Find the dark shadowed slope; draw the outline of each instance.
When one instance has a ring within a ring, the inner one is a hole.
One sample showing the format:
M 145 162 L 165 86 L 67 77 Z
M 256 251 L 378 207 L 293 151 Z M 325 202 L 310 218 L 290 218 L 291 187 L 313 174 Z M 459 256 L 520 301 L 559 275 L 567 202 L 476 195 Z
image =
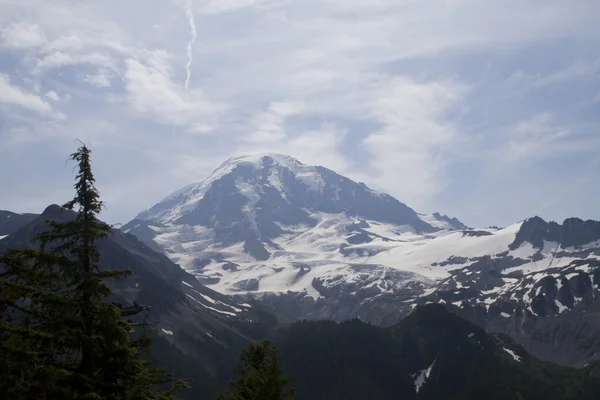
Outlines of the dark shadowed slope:
M 133 275 L 112 282 L 114 299 L 130 305 L 134 302 L 151 307 L 150 311 L 137 315 L 149 322 L 156 338 L 154 348 L 156 360 L 171 371 L 195 378 L 195 389 L 204 394 L 216 394 L 217 388 L 225 383 L 219 380 L 232 369 L 235 361 L 235 351 L 245 344 L 247 340 L 266 336 L 275 323 L 274 318 L 260 308 L 259 304 L 241 304 L 202 285 L 193 277 L 174 264 L 165 256 L 156 252 L 131 235 L 114 230 L 109 237 L 98 242 L 98 248 L 101 254 L 101 267 L 114 269 L 131 268 Z M 22 224 L 0 243 L 0 252 L 10 248 L 22 248 L 33 245 L 31 241 L 36 235 L 47 230 L 46 220 L 64 221 L 74 217 L 73 213 L 62 211 L 60 206 L 50 206 L 39 216 Z
M 600 394 L 600 366 L 577 370 L 547 364 L 532 357 L 508 337 L 488 334 L 478 326 L 450 313 L 441 305 L 420 306 L 398 325 L 385 329 L 375 327 L 356 320 L 339 324 L 328 322 L 299 322 L 279 332 L 277 339 L 288 367 L 298 388 L 298 400 L 423 399 L 596 399 Z

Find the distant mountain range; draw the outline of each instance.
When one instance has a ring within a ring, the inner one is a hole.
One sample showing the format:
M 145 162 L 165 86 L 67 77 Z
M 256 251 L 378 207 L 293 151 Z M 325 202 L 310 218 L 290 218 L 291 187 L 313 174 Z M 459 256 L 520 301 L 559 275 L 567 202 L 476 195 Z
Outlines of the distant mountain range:
M 435 213 L 431 215 L 420 214 L 391 196 L 377 191 L 322 167 L 305 165 L 289 156 L 274 154 L 229 158 L 206 179 L 184 187 L 145 211 L 121 228 L 167 256 L 206 285 L 221 293 L 237 296 L 241 301 L 258 298 L 282 320 L 329 319 L 340 321 L 357 317 L 364 321 L 384 326 L 394 325 L 419 304 L 444 302 L 448 308 L 488 329 L 510 334 L 539 356 L 559 363 L 581 365 L 595 358 L 596 344 L 579 348 L 581 342 L 589 343 L 585 327 L 600 328 L 584 314 L 596 309 L 600 280 L 600 222 L 570 218 L 560 224 L 533 217 L 504 228 L 470 228 L 455 218 Z M 552 322 L 574 317 L 574 332 L 557 329 Z M 550 344 L 567 342 L 564 352 L 547 350 Z M 547 336 L 546 331 L 562 333 Z M 547 343 L 539 347 L 540 337 Z
M 427 399 L 536 399 L 597 399 L 600 395 L 600 364 L 596 362 L 578 370 L 548 364 L 530 356 L 524 348 L 506 336 L 488 333 L 480 326 L 449 312 L 456 311 L 450 304 L 416 305 L 410 314 L 400 322 L 384 328 L 366 324 L 356 319 L 339 324 L 329 321 L 282 323 L 267 311 L 263 302 L 247 303 L 209 289 L 177 265 L 130 234 L 114 230 L 109 237 L 98 242 L 101 253 L 101 268 L 132 268 L 134 275 L 112 282 L 115 300 L 127 303 L 135 302 L 153 307 L 145 316 L 153 327 L 155 340 L 153 353 L 158 363 L 177 375 L 192 378 L 193 389 L 183 393 L 185 399 L 212 398 L 223 388 L 230 377 L 240 348 L 249 339 L 272 338 L 280 349 L 287 368 L 298 391 L 296 398 L 300 400 Z M 33 236 L 47 229 L 45 219 L 64 221 L 74 217 L 72 213 L 63 211 L 57 206 L 50 206 L 42 214 L 16 218 L 12 213 L 1 213 L 20 220 L 7 235 L 1 230 L 0 249 L 30 247 Z M 556 316 L 537 317 L 532 314 L 533 319 L 564 318 L 577 311 L 569 309 Z M 484 238 L 495 235 L 464 236 L 458 231 L 447 231 L 467 238 Z M 429 287 L 427 297 L 444 292 L 440 285 L 435 293 Z M 434 232 L 420 235 L 438 238 Z M 517 321 L 513 315 L 502 319 Z M 364 232 L 371 231 L 362 223 Z M 567 322 L 563 330 L 570 330 Z

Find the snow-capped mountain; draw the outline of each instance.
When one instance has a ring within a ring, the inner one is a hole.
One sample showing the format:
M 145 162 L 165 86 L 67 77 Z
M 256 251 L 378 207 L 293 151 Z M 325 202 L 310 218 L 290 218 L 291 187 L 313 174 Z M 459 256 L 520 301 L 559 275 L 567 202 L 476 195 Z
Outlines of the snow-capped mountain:
M 457 219 L 436 213 L 429 215 L 420 214 L 387 194 L 379 193 L 323 167 L 305 165 L 286 155 L 264 154 L 228 159 L 205 180 L 184 187 L 144 212 L 122 228 L 165 254 L 211 288 L 226 294 L 259 297 L 281 315 L 291 318 L 330 318 L 339 320 L 355 317 L 383 325 L 393 324 L 421 302 L 443 302 L 458 309 L 482 308 L 485 320 L 523 314 L 539 316 L 559 313 L 596 299 L 600 274 L 596 277 L 600 255 L 600 222 L 570 219 L 561 225 L 532 218 L 504 228 L 469 229 Z M 586 296 L 582 297 L 580 288 L 590 286 Z
M 284 230 L 280 225 L 315 225 L 315 219 L 310 217 L 310 212 L 339 213 L 400 225 L 409 225 L 419 232 L 430 232 L 436 229 L 421 219 L 413 210 L 387 194 L 379 193 L 323 167 L 305 165 L 289 156 L 274 154 L 231 158 L 224 162 L 205 180 L 191 184 L 175 192 L 154 206 L 138 215 L 138 219 L 165 224 L 180 224 L 209 226 L 230 234 L 228 240 L 246 240 L 249 234 L 260 240 L 280 235 Z M 440 216 L 440 223 L 446 223 L 451 220 Z

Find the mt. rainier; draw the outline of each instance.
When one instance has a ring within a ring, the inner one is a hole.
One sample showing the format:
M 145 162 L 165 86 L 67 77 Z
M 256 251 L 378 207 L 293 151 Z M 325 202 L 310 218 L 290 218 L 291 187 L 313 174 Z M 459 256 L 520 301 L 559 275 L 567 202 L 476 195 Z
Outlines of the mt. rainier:
M 289 156 L 274 154 L 229 158 L 205 180 L 187 185 L 140 214 L 122 228 L 165 254 L 211 288 L 223 293 L 260 298 L 283 318 L 328 318 L 340 320 L 356 317 L 377 324 L 387 325 L 397 322 L 417 304 L 429 301 L 444 303 L 483 325 L 494 323 L 500 327 L 508 317 L 525 315 L 542 317 L 589 305 L 597 298 L 600 270 L 596 272 L 600 255 L 600 222 L 571 219 L 561 225 L 534 218 L 503 228 L 470 229 L 456 219 L 438 214 L 422 215 L 387 194 L 379 193 L 323 167 L 305 165 Z
M 275 154 L 231 158 L 221 165 L 206 179 L 182 188 L 139 215 L 122 229 L 137 236 L 155 248 L 161 247 L 171 259 L 198 276 L 202 282 L 225 293 L 258 295 L 290 293 L 295 297 L 309 297 L 312 303 L 317 299 L 340 300 L 351 292 L 353 308 L 360 308 L 359 298 L 379 293 L 417 293 L 435 283 L 428 275 L 383 264 L 374 264 L 369 259 L 377 253 L 393 247 L 400 237 L 403 242 L 410 242 L 437 234 L 441 228 L 452 229 L 453 224 L 463 225 L 458 220 L 439 215 L 421 215 L 387 194 L 379 193 L 323 167 L 307 166 L 288 156 Z M 338 313 L 333 303 L 328 307 L 316 307 L 320 314 L 316 315 L 308 309 L 291 313 L 317 317 L 328 317 Z M 330 291 L 342 290 L 332 298 Z

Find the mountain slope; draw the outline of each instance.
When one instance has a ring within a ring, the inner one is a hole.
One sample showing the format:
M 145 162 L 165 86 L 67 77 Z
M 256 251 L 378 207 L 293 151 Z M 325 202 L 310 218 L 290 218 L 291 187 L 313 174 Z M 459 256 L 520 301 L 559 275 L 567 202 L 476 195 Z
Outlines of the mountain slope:
M 12 233 L 23 225 L 35 218 L 38 215 L 32 214 L 21 214 L 12 212 L 5 210 L 0 210 L 0 240 Z
M 356 320 L 338 324 L 330 322 L 299 322 L 280 332 L 276 340 L 282 351 L 283 357 L 298 389 L 298 399 L 345 399 L 472 399 L 592 399 L 599 395 L 598 366 L 577 370 L 546 364 L 532 357 L 507 337 L 487 334 L 482 328 L 450 313 L 437 304 L 419 307 L 400 323 L 390 328 L 384 329 L 368 325 Z
M 229 373 L 235 363 L 235 354 L 225 353 L 225 349 L 233 350 L 241 348 L 248 339 L 265 337 L 277 321 L 257 304 L 243 304 L 203 286 L 192 276 L 173 263 L 165 256 L 156 252 L 131 235 L 113 229 L 109 237 L 98 241 L 97 245 L 101 255 L 100 268 L 114 269 L 131 268 L 133 275 L 110 282 L 114 292 L 109 300 L 130 304 L 134 302 L 151 307 L 150 311 L 138 316 L 150 322 L 155 338 L 155 355 L 159 364 L 167 366 L 173 372 L 179 372 L 194 377 L 198 386 L 205 386 L 201 393 L 215 395 L 223 383 L 219 379 Z M 74 217 L 73 213 L 64 211 L 58 206 L 50 206 L 40 215 L 22 224 L 0 243 L 0 252 L 10 248 L 24 248 L 32 245 L 31 240 L 38 234 L 47 230 L 46 220 L 65 221 Z M 194 366 L 185 369 L 182 365 Z

